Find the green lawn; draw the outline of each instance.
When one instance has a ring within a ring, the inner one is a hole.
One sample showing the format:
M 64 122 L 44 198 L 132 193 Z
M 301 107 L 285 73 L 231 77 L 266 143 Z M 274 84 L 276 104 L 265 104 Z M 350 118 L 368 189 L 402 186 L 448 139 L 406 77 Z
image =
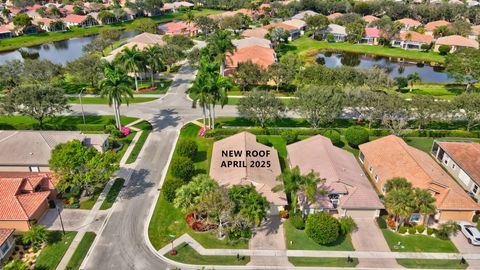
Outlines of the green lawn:
M 250 257 L 240 256 L 237 259 L 237 256 L 202 256 L 187 244 L 183 244 L 177 247 L 177 255 L 173 256 L 169 254 L 165 254 L 166 257 L 175 261 L 187 264 L 204 265 L 246 265 L 250 261 Z
M 401 265 L 407 268 L 426 269 L 426 268 L 431 269 L 465 269 L 469 266 L 468 263 L 460 264 L 460 260 L 437 259 L 397 259 L 397 262 Z
M 172 83 L 172 79 L 166 79 L 162 78 L 162 79 L 154 81 L 154 85 L 158 88 L 155 90 L 143 92 L 135 92 L 135 88 L 134 90 L 133 88 L 134 94 L 165 94 L 168 90 Z M 149 81 L 144 81 L 140 83 L 139 84 L 139 89 L 152 87 L 151 86 L 151 82 Z
M 101 192 L 101 190 L 98 190 L 91 196 L 87 199 L 79 203 L 79 209 L 89 210 L 92 209 L 96 202 Z
M 293 50 L 301 55 L 308 57 L 315 55 L 319 50 L 336 50 L 359 53 L 364 53 L 392 57 L 404 58 L 423 61 L 444 63 L 446 58 L 435 52 L 425 52 L 410 50 L 405 50 L 398 48 L 388 48 L 381 46 L 376 46 L 353 44 L 345 42 L 330 43 L 325 41 L 319 41 L 313 40 L 306 36 L 304 36 L 290 43 L 289 45 L 294 47 Z
M 389 246 L 392 251 L 401 252 L 430 252 L 453 253 L 458 253 L 458 251 L 454 244 L 449 240 L 442 240 L 435 237 L 424 235 L 401 235 L 388 229 L 382 229 L 383 234 Z M 396 248 L 399 242 L 403 248 Z
M 41 44 L 51 42 L 63 40 L 75 37 L 88 36 L 98 34 L 101 29 L 129 29 L 133 21 L 125 22 L 106 25 L 101 25 L 84 28 L 72 27 L 69 31 L 61 32 L 49 32 L 30 35 L 26 35 L 8 39 L 4 39 L 0 41 L 0 51 L 9 51 L 23 47 L 27 47 Z M 163 23 L 184 17 L 184 13 L 173 13 L 159 16 L 149 17 L 158 23 Z M 220 13 L 224 11 L 218 10 L 203 9 L 199 11 L 193 11 L 193 14 L 198 15 L 206 15 Z
M 82 104 L 108 104 L 108 100 L 107 98 L 95 97 L 82 97 Z M 133 104 L 136 103 L 143 103 L 152 101 L 157 99 L 158 98 L 150 97 L 135 97 L 129 99 L 129 103 Z M 78 98 L 68 98 L 68 103 L 73 104 L 80 104 L 80 99 Z
M 351 240 L 350 236 L 344 237 L 339 237 L 335 243 L 328 245 L 321 245 L 317 243 L 312 240 L 306 235 L 305 231 L 298 230 L 288 221 L 284 223 L 285 236 L 287 240 L 287 248 L 291 250 L 331 250 L 350 251 L 354 250 Z
M 430 137 L 406 137 L 404 139 L 408 145 L 412 146 L 425 152 L 430 153 L 433 143 L 434 139 L 443 140 L 468 140 L 473 141 L 480 142 L 480 139 L 470 138 L 449 137 L 434 138 Z
M 125 181 L 125 180 L 121 178 L 117 178 L 114 182 L 107 195 L 100 208 L 100 210 L 106 210 L 112 207 L 112 206 L 121 190 Z
M 357 266 L 359 262 L 357 258 L 352 258 L 352 262 L 348 262 L 346 258 L 329 258 L 307 257 L 289 257 L 288 259 L 290 263 L 291 263 L 295 266 L 304 267 L 355 267 Z
M 43 248 L 36 261 L 35 269 L 48 270 L 54 270 L 60 262 L 66 251 L 70 245 L 75 236 L 77 232 L 67 232 L 64 236 L 61 231 L 51 231 L 47 241 L 47 245 Z
M 134 126 L 139 129 L 144 130 L 143 131 L 135 145 L 126 162 L 128 164 L 135 162 L 143 147 L 152 129 L 152 127 L 150 123 L 146 121 L 142 121 L 142 122 Z
M 76 249 L 69 262 L 67 267 L 69 267 L 73 270 L 78 270 L 80 267 L 90 247 L 94 241 L 96 234 L 93 232 L 86 232 Z

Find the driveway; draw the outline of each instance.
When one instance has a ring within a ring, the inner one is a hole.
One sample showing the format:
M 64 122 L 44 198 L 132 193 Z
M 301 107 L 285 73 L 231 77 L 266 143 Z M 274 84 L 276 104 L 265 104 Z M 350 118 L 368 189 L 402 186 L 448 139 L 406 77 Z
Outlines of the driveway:
M 356 251 L 384 251 L 389 252 L 390 250 L 381 230 L 376 223 L 374 219 L 370 219 L 354 218 L 355 222 L 359 228 L 351 234 L 353 245 Z M 402 268 L 397 263 L 395 259 L 359 259 L 359 263 L 358 267 L 367 267 L 378 268 L 382 267 L 387 268 Z
M 480 253 L 480 246 L 474 246 L 468 243 L 466 238 L 463 234 L 462 232 L 458 232 L 457 235 L 451 237 L 451 241 L 455 244 L 460 253 Z M 467 269 L 480 269 L 480 260 L 469 260 L 468 262 L 469 264 L 469 268 Z
M 88 226 L 88 231 L 98 232 L 98 231 L 105 219 L 107 214 L 106 211 L 99 210 L 93 222 L 89 224 L 83 224 L 89 214 L 90 210 L 70 209 L 61 209 L 61 215 L 64 227 L 66 231 L 77 231 L 84 226 Z M 48 209 L 39 221 L 38 224 L 45 226 L 49 230 L 62 230 L 60 219 L 58 213 L 56 209 Z

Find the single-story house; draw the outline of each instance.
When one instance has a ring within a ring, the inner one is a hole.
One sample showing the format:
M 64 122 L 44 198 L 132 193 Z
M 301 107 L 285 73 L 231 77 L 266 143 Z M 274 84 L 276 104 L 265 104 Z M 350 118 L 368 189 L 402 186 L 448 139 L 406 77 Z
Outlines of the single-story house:
M 15 246 L 15 240 L 14 235 L 15 229 L 12 229 L 0 228 L 0 265 L 4 263 L 8 259 L 10 255 L 13 251 Z
M 43 30 L 49 32 L 67 31 L 67 28 L 65 24 L 63 24 L 63 27 L 59 29 L 52 27 L 52 23 L 54 23 L 57 21 L 52 19 L 46 18 L 37 18 L 33 20 L 33 24 L 37 25 L 39 27 Z M 60 22 L 62 21 L 60 20 L 59 20 Z
M 475 198 L 480 199 L 480 144 L 475 142 L 467 141 L 443 141 L 435 140 L 432 147 L 432 154 L 457 181 L 463 188 L 470 192 Z
M 266 34 L 268 34 L 268 30 L 264 28 L 254 28 L 252 29 L 247 29 L 243 31 L 241 35 L 246 38 L 248 37 L 265 38 Z
M 422 45 L 424 44 L 429 45 L 432 43 L 433 39 L 432 35 L 427 35 L 423 34 L 413 31 L 407 31 L 405 32 L 401 32 L 401 33 L 392 39 L 391 43 L 392 47 L 397 47 L 408 50 L 420 50 Z
M 163 35 L 154 34 L 150 33 L 144 32 L 127 40 L 125 43 L 111 51 L 109 55 L 103 58 L 109 62 L 110 62 L 120 53 L 126 48 L 131 48 L 135 47 L 139 50 L 143 50 L 148 47 L 156 45 L 163 46 L 167 44 L 163 39 Z
M 448 173 L 444 171 L 440 165 L 428 154 L 420 150 L 406 144 L 403 139 L 394 135 L 390 135 L 373 141 L 360 145 L 359 159 L 371 177 L 373 182 L 382 193 L 385 193 L 385 185 L 387 181 L 393 178 L 400 177 L 404 178 L 411 183 L 413 187 L 428 190 L 436 200 L 435 204 L 437 209 L 435 214 L 427 218 L 429 221 L 432 216 L 435 222 L 442 222 L 450 220 L 462 221 L 461 220 L 471 221 L 476 211 L 480 210 L 480 207 Z
M 68 15 L 74 14 L 74 7 L 76 6 L 72 5 L 65 5 L 61 6 L 57 6 L 63 14 Z
M 251 46 L 243 48 L 238 48 L 235 52 L 231 53 L 227 53 L 225 64 L 225 69 L 224 74 L 228 75 L 232 74 L 239 64 L 250 61 L 255 64 L 259 65 L 261 68 L 266 69 L 271 65 L 276 62 L 276 55 L 274 50 L 270 48 L 267 48 L 256 45 Z
M 0 39 L 10 38 L 14 36 L 13 35 L 14 31 L 13 31 L 12 27 L 11 27 L 7 25 L 0 25 Z
M 176 22 L 171 22 L 163 24 L 158 27 L 160 34 L 169 35 L 179 35 L 190 36 L 194 36 L 198 34 L 200 30 L 193 23 L 189 23 L 182 21 L 174 21 Z
M 268 30 L 274 28 L 280 28 L 289 33 L 289 40 L 293 40 L 298 38 L 302 35 L 302 31 L 299 27 L 288 24 L 286 24 L 282 22 L 283 23 L 275 23 L 264 26 L 264 28 Z
M 250 47 L 255 45 L 266 48 L 271 48 L 272 46 L 271 41 L 267 39 L 263 38 L 253 37 L 249 37 L 245 38 L 236 40 L 232 40 L 232 42 L 235 46 L 237 48 L 243 48 Z
M 330 20 L 328 21 L 332 21 L 344 15 L 343 13 L 336 12 L 334 13 L 327 16 L 327 18 Z
M 28 231 L 43 215 L 49 206 L 48 201 L 54 199 L 57 194 L 55 187 L 55 180 L 52 174 L 48 173 L 20 173 L 0 172 L 0 228 L 14 229 L 20 232 Z
M 321 135 L 317 135 L 295 143 L 287 145 L 288 159 L 290 168 L 298 167 L 302 175 L 307 174 L 312 171 L 318 173 L 319 177 L 326 180 L 319 187 L 327 192 L 327 195 L 317 194 L 317 198 L 315 202 L 311 203 L 306 200 L 306 196 L 300 192 L 298 201 L 301 209 L 304 214 L 313 213 L 319 211 L 328 211 L 333 213 L 337 213 L 341 216 L 351 216 L 357 218 L 368 218 L 372 219 L 380 215 L 380 210 L 385 209 L 377 194 L 367 178 L 355 156 L 349 152 L 333 145 L 330 139 Z
M 336 42 L 344 42 L 347 37 L 347 35 L 345 27 L 337 24 L 329 24 L 327 28 L 323 30 L 320 31 L 320 34 L 322 34 L 324 39 L 326 39 L 326 36 L 329 34 L 333 34 L 335 43 Z
M 165 3 L 163 7 L 162 6 L 162 11 L 176 12 L 183 8 L 184 9 L 191 9 L 195 6 L 192 3 L 184 1 L 178 1 L 180 2 Z
M 363 36 L 359 43 L 361 44 L 374 45 L 378 45 L 379 39 L 381 37 L 380 30 L 376 28 L 367 27 L 366 29 L 365 27 L 365 31 Z
M 311 16 L 318 15 L 318 13 L 314 11 L 308 10 L 300 12 L 292 17 L 292 19 L 306 20 L 305 19 L 307 18 L 305 17 Z
M 300 30 L 300 34 L 303 35 L 305 30 L 306 30 L 306 22 L 304 20 L 296 19 L 290 19 L 292 20 L 287 20 L 282 23 L 295 27 Z
M 442 45 L 446 45 L 451 46 L 451 51 L 449 52 L 453 52 L 455 51 L 459 48 L 467 48 L 465 47 L 478 49 L 479 45 L 478 41 L 460 36 L 461 35 L 450 35 L 452 36 L 447 36 L 438 38 L 435 43 L 434 51 L 438 52 L 440 46 Z
M 278 211 L 282 210 L 287 203 L 286 194 L 282 191 L 273 193 L 272 188 L 278 185 L 277 177 L 281 174 L 281 169 L 277 151 L 275 148 L 267 146 L 256 141 L 256 136 L 247 132 L 242 132 L 237 134 L 215 142 L 213 146 L 209 175 L 214 179 L 222 186 L 243 185 L 253 185 L 259 193 L 263 195 L 271 204 L 271 209 L 270 214 L 278 214 Z
M 67 16 L 62 19 L 68 27 L 74 26 L 81 27 L 87 27 L 97 25 L 98 23 L 93 17 L 86 15 L 88 16 L 82 15 L 76 15 L 72 14 Z
M 414 28 L 422 25 L 422 23 L 416 20 L 409 18 L 404 18 L 396 21 L 399 22 L 403 24 L 401 31 L 405 31 L 414 30 L 411 28 Z
M 264 11 L 260 10 L 256 10 L 243 8 L 241 9 L 240 9 L 232 11 L 228 11 L 221 13 L 217 14 L 213 14 L 209 15 L 209 17 L 216 20 L 220 20 L 224 18 L 234 16 L 238 14 L 241 14 L 253 19 L 257 18 L 259 15 L 264 14 Z
M 371 25 L 373 22 L 379 20 L 379 18 L 375 16 L 371 15 L 365 15 L 367 16 L 363 16 L 363 20 L 367 23 L 367 26 Z
M 447 21 L 443 20 L 436 20 L 438 21 L 433 21 L 426 24 L 425 27 L 425 34 L 432 35 L 433 37 L 433 32 L 437 27 L 444 26 L 448 26 L 451 24 Z
M 0 148 L 4 154 L 0 155 L 0 171 L 35 172 L 44 172 L 49 171 L 48 162 L 51 156 L 51 150 L 57 145 L 61 143 L 65 143 L 72 140 L 80 140 L 85 147 L 93 147 L 102 152 L 108 148 L 108 134 L 83 134 L 78 131 L 0 131 Z M 4 153 L 10 153 L 8 155 Z

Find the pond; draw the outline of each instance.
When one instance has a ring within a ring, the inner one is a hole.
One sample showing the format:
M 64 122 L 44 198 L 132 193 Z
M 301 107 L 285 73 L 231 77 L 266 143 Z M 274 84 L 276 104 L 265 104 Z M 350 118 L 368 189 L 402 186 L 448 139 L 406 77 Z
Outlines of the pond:
M 15 51 L 5 52 L 0 53 L 0 64 L 2 64 L 6 61 L 16 59 L 22 59 L 22 57 L 19 50 L 25 51 L 29 53 L 39 53 L 39 59 L 45 59 L 49 60 L 54 63 L 61 64 L 65 64 L 78 58 L 84 54 L 83 47 L 93 41 L 96 37 L 96 35 L 93 36 L 89 36 L 69 39 L 30 47 L 25 47 Z M 139 33 L 136 31 L 125 31 L 121 33 L 121 38 L 128 38 L 136 35 Z
M 454 81 L 453 79 L 449 78 L 443 67 L 439 66 L 432 66 L 426 63 L 403 59 L 372 55 L 346 52 L 322 52 L 316 55 L 316 59 L 317 63 L 322 64 L 328 67 L 337 67 L 345 65 L 345 66 L 367 68 L 377 67 L 384 68 L 389 73 L 392 78 L 399 77 L 405 77 L 417 71 L 423 82 L 445 83 Z

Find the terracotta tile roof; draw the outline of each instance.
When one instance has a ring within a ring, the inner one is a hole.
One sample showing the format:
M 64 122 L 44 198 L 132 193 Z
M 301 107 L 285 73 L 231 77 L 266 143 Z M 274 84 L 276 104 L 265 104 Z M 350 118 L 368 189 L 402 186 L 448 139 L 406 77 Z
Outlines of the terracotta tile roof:
M 215 19 L 220 19 L 237 15 L 237 14 L 241 14 L 251 17 L 255 16 L 257 14 L 263 14 L 263 11 L 257 11 L 250 9 L 243 8 L 238 10 L 233 11 L 229 11 L 217 14 L 215 14 L 209 15 L 210 18 Z
M 332 14 L 331 14 L 326 17 L 330 20 L 333 20 L 340 17 L 344 15 L 345 14 L 337 12 Z
M 477 184 L 480 183 L 480 144 L 473 142 L 463 142 L 441 141 L 436 141 L 437 144 L 454 160 L 456 164 L 464 170 Z
M 366 159 L 373 167 L 374 173 L 376 173 L 381 181 L 386 181 L 395 177 L 401 177 L 405 178 L 415 187 L 430 190 L 434 193 L 434 197 L 437 199 L 436 204 L 438 209 L 443 210 L 479 210 L 480 206 L 472 200 L 456 181 L 449 176 L 431 156 L 426 153 L 408 145 L 400 138 L 394 135 L 390 135 L 359 146 Z
M 36 10 L 43 7 L 44 6 L 37 4 L 35 4 L 31 6 L 27 6 L 26 9 L 29 10 Z
M 12 28 L 10 26 L 6 25 L 0 25 L 0 33 L 12 32 Z
M 265 38 L 265 36 L 268 32 L 268 30 L 264 28 L 255 28 L 253 29 L 248 29 L 242 32 L 242 36 L 245 37 L 250 37 Z
M 433 31 L 436 28 L 440 26 L 446 26 L 450 25 L 450 23 L 444 20 L 436 20 L 438 21 L 433 21 L 426 24 L 425 26 L 425 30 L 429 31 Z
M 77 23 L 81 23 L 85 21 L 87 18 L 87 16 L 81 15 L 76 15 L 73 14 L 69 15 L 62 19 L 66 22 Z
M 298 29 L 297 27 L 283 23 L 273 23 L 275 24 L 270 24 L 263 27 L 266 29 L 277 28 L 281 28 L 285 30 L 285 31 L 289 31 Z
M 215 142 L 213 146 L 210 168 L 210 176 L 221 184 L 226 186 L 237 185 L 246 185 L 253 184 L 258 192 L 265 196 L 269 202 L 280 206 L 287 205 L 286 197 L 284 192 L 272 192 L 272 188 L 278 184 L 277 177 L 281 174 L 281 170 L 277 151 L 272 147 L 267 146 L 257 142 L 255 135 L 247 132 L 242 132 L 237 134 Z M 247 156 L 246 151 L 269 151 L 269 155 L 264 157 L 259 157 Z M 230 161 L 240 161 L 245 162 L 244 166 L 222 166 L 222 162 L 227 162 Z M 271 167 L 262 167 L 260 166 L 250 167 L 251 161 L 270 162 Z M 241 151 L 239 155 L 234 157 L 228 156 L 223 156 L 222 151 L 230 151 L 228 150 Z
M 293 19 L 285 21 L 282 23 L 285 24 L 293 26 L 297 29 L 302 29 L 300 28 L 306 27 L 306 25 L 305 21 L 298 19 Z
M 42 23 L 47 26 L 51 24 L 50 23 L 54 20 L 47 18 L 36 18 L 33 20 L 34 24 L 38 24 L 37 25 L 40 23 Z
M 374 21 L 379 20 L 379 18 L 375 16 L 371 15 L 367 15 L 363 17 L 363 20 L 368 23 L 370 23 Z
M 194 24 L 181 21 L 176 21 L 178 22 L 170 22 L 159 26 L 159 30 L 160 30 L 168 34 L 178 35 L 186 33 L 187 34 L 198 31 L 198 29 Z
M 271 41 L 267 39 L 254 37 L 249 37 L 245 38 L 236 40 L 232 40 L 232 43 L 236 46 L 234 47 L 241 48 L 250 47 L 256 45 L 267 48 L 271 48 Z
M 479 49 L 479 44 L 477 41 L 470 39 L 457 35 L 452 35 L 450 36 L 441 37 L 437 39 L 435 44 L 438 45 L 447 45 L 451 46 L 468 47 Z
M 406 26 L 416 26 L 414 27 L 422 25 L 419 21 L 409 18 L 404 18 L 397 21 L 400 22 Z
M 341 197 L 339 205 L 343 208 L 366 209 L 382 209 L 384 208 L 377 195 L 356 159 L 354 155 L 340 148 L 334 146 L 329 139 L 320 135 L 319 135 L 288 145 L 287 147 L 289 163 L 292 168 L 298 166 L 302 174 L 306 174 L 313 170 L 319 173 L 320 178 L 324 178 L 326 181 L 321 187 L 329 191 L 329 193 L 346 194 Z
M 380 30 L 376 28 L 367 28 L 369 27 L 365 28 L 365 32 L 364 36 L 369 37 L 380 37 Z
M 433 41 L 433 37 L 429 35 L 422 34 L 414 31 L 407 31 L 405 32 L 401 32 L 398 38 L 401 40 L 408 41 L 412 41 L 422 43 L 426 43 L 428 44 L 432 42 Z
M 318 13 L 310 10 L 306 10 L 306 11 L 299 12 L 299 13 L 292 17 L 292 19 L 298 19 L 303 20 L 307 18 L 305 17 L 311 16 L 318 15 Z
M 6 229 L 0 228 L 0 246 L 2 246 L 13 233 L 14 233 L 15 229 Z
M 252 46 L 238 49 L 232 54 L 228 52 L 226 59 L 226 66 L 230 68 L 234 68 L 238 66 L 239 63 L 250 61 L 258 65 L 263 68 L 266 68 L 275 62 L 275 51 L 270 48 L 266 48 L 256 45 Z

